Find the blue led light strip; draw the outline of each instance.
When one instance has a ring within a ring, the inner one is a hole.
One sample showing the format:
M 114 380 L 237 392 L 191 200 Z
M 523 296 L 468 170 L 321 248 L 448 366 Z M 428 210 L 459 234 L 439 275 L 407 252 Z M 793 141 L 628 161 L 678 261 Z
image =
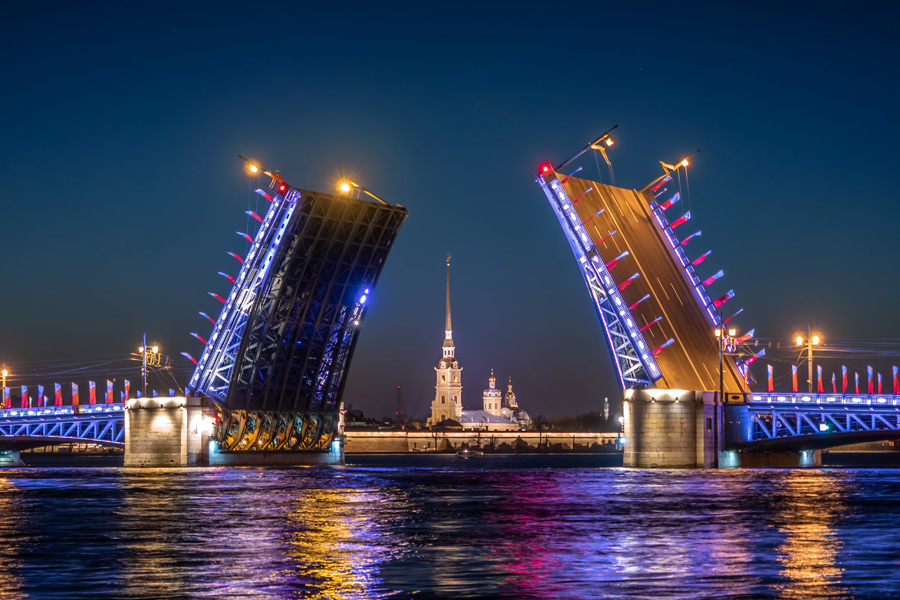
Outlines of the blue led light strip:
M 560 223 L 574 253 L 593 299 L 606 334 L 606 340 L 615 361 L 622 389 L 647 386 L 661 377 L 661 372 L 616 285 L 572 205 L 558 178 L 554 178 L 548 185 L 540 175 L 536 180 L 544 191 Z
M 301 197 L 301 191 L 291 188 L 285 196 L 275 195 L 213 329 L 209 339 L 190 379 L 189 388 L 195 392 L 202 392 L 221 401 L 225 400 L 231 378 L 231 373 L 253 303 L 262 286 L 275 254 L 284 236 L 285 230 Z M 259 195 L 269 198 L 268 194 L 262 190 L 256 190 Z

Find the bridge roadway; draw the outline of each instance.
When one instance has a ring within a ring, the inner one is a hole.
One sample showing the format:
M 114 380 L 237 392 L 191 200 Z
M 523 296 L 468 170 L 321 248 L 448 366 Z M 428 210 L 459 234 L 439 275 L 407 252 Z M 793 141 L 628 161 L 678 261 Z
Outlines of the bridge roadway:
M 35 408 L 17 408 L 0 410 L 0 450 L 20 450 L 41 446 L 76 442 L 87 443 L 95 443 L 124 448 L 124 404 L 120 403 L 68 406 L 58 406 Z
M 662 373 L 662 380 L 655 383 L 660 388 L 691 390 L 715 390 L 719 388 L 718 373 L 718 347 L 711 323 L 715 315 L 713 306 L 704 306 L 705 301 L 697 295 L 696 288 L 700 281 L 690 283 L 685 272 L 683 250 L 679 256 L 680 245 L 664 237 L 662 225 L 656 226 L 650 209 L 651 195 L 645 196 L 634 190 L 628 190 L 570 176 L 563 185 L 576 210 L 604 262 L 608 264 L 625 251 L 629 253 L 608 267 L 618 286 L 636 272 L 641 274 L 621 290 L 626 303 L 632 305 L 649 293 L 650 298 L 638 303 L 630 312 L 640 328 L 650 325 L 642 332 L 650 349 L 659 347 L 670 339 L 675 341 L 655 357 Z M 726 393 L 741 393 L 745 391 L 743 379 L 731 358 L 725 357 L 724 388 Z

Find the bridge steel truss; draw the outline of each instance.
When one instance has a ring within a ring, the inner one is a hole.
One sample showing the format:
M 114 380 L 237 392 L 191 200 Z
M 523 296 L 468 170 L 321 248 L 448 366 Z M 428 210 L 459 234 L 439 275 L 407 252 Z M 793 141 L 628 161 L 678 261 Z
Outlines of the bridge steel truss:
M 547 197 L 575 256 L 601 321 L 622 389 L 638 389 L 657 385 L 674 389 L 709 390 L 719 388 L 719 352 L 714 330 L 723 326 L 717 308 L 733 296 L 733 290 L 713 302 L 706 289 L 722 276 L 722 271 L 702 281 L 684 252 L 684 244 L 699 233 L 690 235 L 680 242 L 672 229 L 689 218 L 689 212 L 670 224 L 657 200 L 658 194 L 650 188 L 641 191 L 624 189 L 571 175 L 562 177 L 548 166 L 536 179 Z M 749 369 L 731 350 L 724 356 L 722 386 L 725 393 L 744 393 L 748 390 Z M 677 193 L 664 204 L 668 207 L 679 197 Z
M 745 404 L 726 405 L 726 421 L 734 425 L 726 430 L 726 444 L 737 445 L 770 442 L 783 439 L 797 440 L 807 436 L 819 437 L 819 445 L 824 447 L 829 437 L 834 438 L 834 445 L 848 443 L 845 438 L 868 439 L 879 437 L 880 433 L 897 432 L 899 436 L 887 435 L 882 437 L 900 437 L 900 396 L 878 396 L 862 395 L 753 393 L 746 395 Z
M 636 325 L 619 290 L 594 245 L 582 222 L 572 208 L 572 204 L 558 178 L 554 177 L 549 183 L 541 175 L 536 180 L 544 191 L 574 253 L 606 334 L 605 338 L 614 360 L 622 389 L 647 387 L 661 377 L 661 372 L 643 336 Z
M 223 451 L 323 450 L 338 430 L 338 407 L 348 368 L 370 297 L 399 228 L 408 214 L 405 207 L 291 188 L 282 194 L 257 191 L 272 202 L 193 374 L 188 387 L 213 398 L 221 409 L 217 437 Z
M 66 441 L 101 444 L 124 447 L 124 403 L 111 404 L 0 410 L 0 438 L 52 438 L 55 444 Z

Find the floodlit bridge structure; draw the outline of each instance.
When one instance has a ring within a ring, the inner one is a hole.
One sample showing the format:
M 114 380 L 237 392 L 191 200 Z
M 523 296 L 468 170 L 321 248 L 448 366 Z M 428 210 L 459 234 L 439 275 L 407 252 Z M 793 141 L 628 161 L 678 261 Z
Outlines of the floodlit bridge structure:
M 742 336 L 730 335 L 731 322 L 742 310 L 732 308 L 734 291 L 723 285 L 724 271 L 707 268 L 710 251 L 697 250 L 702 232 L 691 227 L 691 211 L 684 211 L 677 183 L 679 170 L 688 168 L 688 158 L 673 165 L 662 163 L 664 174 L 642 189 L 626 189 L 583 178 L 572 162 L 590 149 L 601 152 L 605 161 L 612 142 L 608 131 L 559 166 L 541 164 L 536 181 L 543 190 L 571 248 L 599 318 L 620 385 L 624 392 L 625 466 L 712 466 L 741 463 L 733 451 L 742 451 L 743 464 L 754 463 L 747 450 L 800 450 L 801 461 L 808 461 L 808 450 L 867 440 L 897 437 L 900 432 L 900 396 L 751 394 L 752 377 L 749 366 L 766 352 L 746 345 L 753 337 L 753 330 Z
M 326 464 L 342 462 L 340 401 L 352 355 L 375 286 L 400 227 L 408 214 L 403 206 L 389 204 L 353 182 L 343 181 L 336 195 L 295 188 L 279 176 L 247 160 L 250 174 L 263 173 L 271 180 L 267 188 L 255 190 L 269 207 L 263 216 L 247 211 L 259 224 L 255 235 L 239 234 L 251 243 L 245 258 L 230 252 L 242 265 L 236 277 L 225 275 L 233 284 L 227 297 L 209 294 L 223 304 L 217 320 L 200 313 L 214 323 L 208 339 L 194 334 L 205 346 L 198 360 L 185 353 L 196 365 L 184 397 L 128 398 L 125 403 L 0 410 L 0 451 L 77 440 L 125 447 L 125 466 L 154 466 L 214 464 Z
M 264 172 L 272 179 L 268 189 L 256 192 L 270 205 L 251 246 L 242 265 L 222 309 L 190 379 L 189 390 L 212 399 L 216 408 L 214 439 L 219 453 L 272 453 L 329 451 L 338 431 L 340 399 L 353 351 L 374 288 L 399 228 L 408 214 L 402 206 L 390 205 L 352 182 L 342 182 L 343 194 L 327 194 L 294 188 L 276 173 Z

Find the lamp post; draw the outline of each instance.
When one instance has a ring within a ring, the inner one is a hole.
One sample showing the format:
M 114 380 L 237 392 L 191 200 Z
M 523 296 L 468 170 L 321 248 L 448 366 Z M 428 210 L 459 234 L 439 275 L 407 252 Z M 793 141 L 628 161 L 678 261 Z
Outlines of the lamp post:
M 714 407 L 713 424 L 714 468 L 719 468 L 719 462 L 718 456 L 719 448 L 719 441 L 718 422 L 719 404 L 722 400 L 724 393 L 724 375 L 723 360 L 726 348 L 730 350 L 735 343 L 736 329 L 730 328 L 726 330 L 717 327 L 714 332 L 718 342 L 718 361 L 719 389 L 715 396 Z
M 142 397 L 146 397 L 147 377 L 147 370 L 148 364 L 150 365 L 159 364 L 159 348 L 157 344 L 153 344 L 152 346 L 148 346 L 146 342 L 146 332 L 144 332 L 141 346 L 138 347 L 138 351 L 141 355 L 142 367 L 141 371 L 142 379 Z
M 806 339 L 799 333 L 795 335 L 795 339 L 796 345 L 801 346 L 806 345 L 808 362 L 808 389 L 809 393 L 813 393 L 813 346 L 821 344 L 821 338 L 820 334 L 811 332 L 811 324 L 808 328 L 808 333 Z M 802 355 L 802 348 L 801 350 L 801 357 Z

